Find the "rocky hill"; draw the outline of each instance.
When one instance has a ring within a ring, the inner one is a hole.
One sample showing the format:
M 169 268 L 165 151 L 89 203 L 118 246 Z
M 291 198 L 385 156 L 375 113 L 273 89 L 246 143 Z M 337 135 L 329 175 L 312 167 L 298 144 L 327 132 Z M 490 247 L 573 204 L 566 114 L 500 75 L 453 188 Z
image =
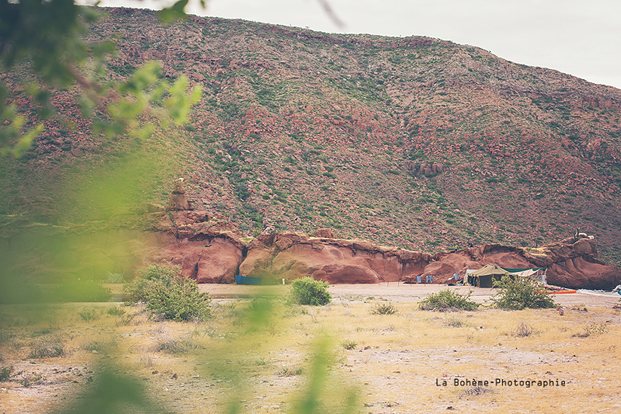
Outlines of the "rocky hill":
M 118 214 L 124 204 L 166 203 L 175 177 L 182 176 L 193 207 L 217 213 L 236 223 L 244 236 L 273 231 L 310 233 L 319 228 L 333 228 L 342 239 L 364 239 L 430 254 L 467 245 L 499 244 L 530 248 L 572 236 L 577 228 L 596 236 L 602 260 L 621 265 L 621 91 L 550 70 L 511 63 L 481 49 L 425 37 L 392 38 L 366 35 L 335 35 L 294 28 L 232 20 L 194 17 L 163 27 L 153 11 L 110 8 L 108 16 L 93 24 L 87 36 L 93 41 L 116 35 L 120 55 L 105 66 L 107 76 L 122 79 L 147 60 L 160 61 L 163 76 L 173 79 L 183 74 L 204 87 L 204 95 L 185 127 L 156 132 L 150 141 L 143 143 L 102 138 L 90 133 L 75 104 L 75 91 L 58 91 L 53 100 L 64 120 L 46 120 L 46 130 L 26 157 L 0 165 L 0 213 L 25 213 L 36 197 L 48 197 L 60 204 L 63 215 L 46 219 L 76 221 Z M 10 100 L 33 118 L 32 103 L 24 97 L 24 85 L 17 72 L 0 75 L 10 88 Z M 123 204 L 109 202 L 119 183 L 126 192 Z M 154 161 L 146 166 L 134 161 L 146 159 Z

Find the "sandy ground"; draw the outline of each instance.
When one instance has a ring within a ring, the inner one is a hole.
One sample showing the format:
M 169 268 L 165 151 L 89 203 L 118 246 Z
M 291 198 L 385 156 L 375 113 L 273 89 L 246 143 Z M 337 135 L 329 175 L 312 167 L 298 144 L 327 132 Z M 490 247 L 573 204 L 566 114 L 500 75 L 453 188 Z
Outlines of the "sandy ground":
M 480 303 L 489 303 L 492 289 L 390 283 L 373 285 L 338 285 L 329 287 L 334 299 L 331 305 L 323 307 L 287 307 L 277 300 L 273 318 L 267 324 L 249 325 L 244 317 L 252 296 L 285 296 L 290 286 L 200 285 L 200 289 L 213 295 L 213 318 L 201 324 L 151 320 L 142 306 L 123 307 L 121 303 L 69 304 L 42 308 L 44 312 L 24 306 L 0 306 L 0 369 L 10 370 L 8 378 L 0 382 L 0 414 L 48 413 L 71 402 L 75 396 L 97 381 L 101 364 L 111 364 L 119 375 L 129 375 L 143 385 L 150 399 L 162 403 L 171 413 L 226 413 L 227 400 L 238 397 L 241 413 L 263 414 L 295 412 L 290 407 L 306 388 L 318 337 L 331 336 L 330 352 L 333 356 L 329 379 L 322 392 L 322 402 L 340 401 L 352 390 L 359 392 L 355 412 L 376 414 L 461 412 L 466 413 L 546 413 L 621 412 L 621 380 L 618 375 L 621 352 L 618 342 L 621 326 L 620 296 L 581 293 L 556 295 L 555 300 L 567 309 L 562 316 L 555 308 L 506 312 L 491 308 L 471 312 L 442 313 L 419 310 L 416 301 L 442 289 L 455 289 Z M 38 345 L 52 346 L 58 342 L 64 348 L 61 356 L 33 357 Z M 495 380 L 562 382 L 566 385 L 542 386 L 495 385 Z M 395 315 L 377 315 L 370 311 L 389 300 L 399 309 Z M 467 379 L 489 380 L 489 386 L 454 385 Z M 519 334 L 522 323 L 531 330 L 525 335 Z M 323 412 L 345 412 L 327 408 Z
M 436 293 L 442 289 L 457 290 L 460 294 L 465 295 L 472 290 L 471 299 L 482 304 L 491 303 L 490 298 L 496 293 L 496 289 L 469 287 L 471 286 L 420 285 L 389 283 L 380 284 L 345 284 L 333 285 L 328 289 L 336 300 L 364 300 L 368 298 L 381 299 L 398 302 L 416 302 L 421 300 L 431 293 Z M 202 292 L 208 292 L 215 299 L 224 299 L 250 297 L 257 295 L 285 295 L 288 288 L 284 286 L 248 286 L 232 284 L 202 284 L 198 286 Z M 576 293 L 552 295 L 556 303 L 566 307 L 581 306 L 588 307 L 604 307 L 609 308 L 620 303 L 621 295 L 601 292 L 586 293 L 580 291 Z

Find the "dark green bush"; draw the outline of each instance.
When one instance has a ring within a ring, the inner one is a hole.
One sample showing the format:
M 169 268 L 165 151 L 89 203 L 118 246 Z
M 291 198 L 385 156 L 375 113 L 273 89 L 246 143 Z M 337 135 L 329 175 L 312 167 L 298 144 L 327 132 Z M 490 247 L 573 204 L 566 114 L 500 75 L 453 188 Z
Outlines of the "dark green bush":
M 0 382 L 5 382 L 9 380 L 12 372 L 13 370 L 13 366 L 7 366 L 9 367 L 4 367 L 1 369 L 0 370 Z
M 210 317 L 210 298 L 208 294 L 199 292 L 198 287 L 195 281 L 181 276 L 181 268 L 177 266 L 159 265 L 155 264 L 140 273 L 140 277 L 136 278 L 131 284 L 127 285 L 124 290 L 129 302 L 143 302 L 147 304 L 147 309 L 153 313 L 160 315 L 165 319 L 178 321 L 203 320 Z
M 517 278 L 513 279 L 508 276 L 503 276 L 501 280 L 493 282 L 495 288 L 499 289 L 498 293 L 490 298 L 496 307 L 507 310 L 520 310 L 526 308 L 552 308 L 557 306 L 549 295 L 544 292 L 538 282 L 528 278 Z
M 329 284 L 325 282 L 315 280 L 309 277 L 295 280 L 292 284 L 290 292 L 290 298 L 291 302 L 302 305 L 323 306 L 331 302 L 331 296 L 327 289 Z
M 476 302 L 469 300 L 472 292 L 471 291 L 465 296 L 460 294 L 453 290 L 445 289 L 435 293 L 429 294 L 426 298 L 419 302 L 419 308 L 423 310 L 454 311 L 452 310 L 476 310 L 480 306 Z
M 147 293 L 147 287 L 151 281 L 166 284 L 170 284 L 176 276 L 181 273 L 181 266 L 173 266 L 166 264 L 154 264 L 145 269 L 138 271 L 138 277 L 136 277 L 132 283 L 126 283 L 123 288 L 125 299 L 129 302 L 135 303 L 140 302 L 148 302 Z

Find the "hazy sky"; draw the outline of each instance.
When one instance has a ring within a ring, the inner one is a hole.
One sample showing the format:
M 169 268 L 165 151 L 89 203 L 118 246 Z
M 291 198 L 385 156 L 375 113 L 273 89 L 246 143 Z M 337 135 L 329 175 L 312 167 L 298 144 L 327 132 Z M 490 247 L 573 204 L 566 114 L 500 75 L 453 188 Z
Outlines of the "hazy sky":
M 621 88 L 621 0 L 209 0 L 205 11 L 198 8 L 198 0 L 190 0 L 188 11 L 192 14 L 215 16 L 294 26 L 325 32 L 366 33 L 391 36 L 427 36 L 483 48 L 502 58 L 518 63 L 554 69 L 594 82 Z M 103 0 L 102 5 L 159 8 L 146 0 Z M 322 1 L 327 2 L 338 18 L 344 23 L 343 27 L 337 26 L 322 7 Z

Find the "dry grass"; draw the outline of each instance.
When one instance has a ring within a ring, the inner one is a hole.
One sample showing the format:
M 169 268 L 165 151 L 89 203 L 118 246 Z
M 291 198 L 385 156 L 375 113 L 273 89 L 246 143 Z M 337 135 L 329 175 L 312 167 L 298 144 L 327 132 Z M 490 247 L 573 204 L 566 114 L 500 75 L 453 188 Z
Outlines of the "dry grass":
M 583 311 L 568 309 L 563 317 L 551 309 L 506 312 L 492 309 L 448 315 L 419 310 L 416 303 L 400 303 L 398 315 L 372 315 L 374 303 L 348 302 L 320 307 L 288 307 L 277 301 L 267 313 L 247 311 L 250 301 L 222 302 L 213 308 L 214 317 L 203 323 L 154 322 L 137 306 L 109 312 L 114 303 L 95 309 L 98 319 L 86 321 L 80 314 L 85 309 L 67 305 L 42 312 L 22 307 L 5 307 L 0 310 L 3 321 L 0 368 L 12 367 L 8 380 L 0 383 L 2 411 L 14 413 L 43 413 L 70 401 L 70 397 L 97 377 L 98 363 L 113 361 L 119 371 L 131 373 L 145 384 L 152 399 L 179 413 L 219 413 L 236 403 L 242 412 L 257 413 L 289 412 L 304 392 L 312 370 L 317 341 L 325 335 L 331 338 L 327 363 L 331 365 L 322 394 L 326 412 L 337 412 L 347 393 L 358 396 L 357 405 L 361 412 L 379 413 L 444 412 L 450 407 L 461 412 L 570 412 L 621 411 L 616 396 L 621 383 L 618 373 L 621 354 L 618 338 L 621 333 L 621 317 L 618 310 L 591 307 L 586 318 Z M 565 381 L 565 386 L 499 386 L 474 383 L 454 387 L 454 381 L 498 379 L 511 380 Z M 64 353 L 32 358 L 35 343 L 61 342 Z M 587 337 L 575 336 L 585 332 L 593 332 Z

